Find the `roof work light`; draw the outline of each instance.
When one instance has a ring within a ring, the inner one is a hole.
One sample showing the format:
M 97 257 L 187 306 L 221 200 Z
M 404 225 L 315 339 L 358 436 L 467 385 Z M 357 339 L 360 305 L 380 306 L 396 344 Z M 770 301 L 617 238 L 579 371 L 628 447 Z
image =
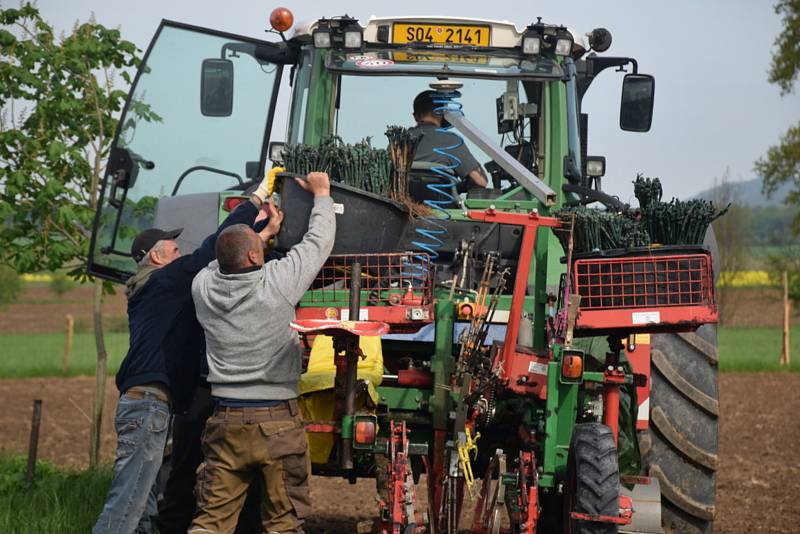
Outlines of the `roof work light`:
M 527 32 L 523 35 L 522 42 L 522 52 L 527 55 L 536 55 L 540 53 L 541 49 L 541 36 L 537 34 L 531 32 Z
M 572 34 L 566 27 L 550 25 L 541 22 L 541 18 L 539 18 L 536 23 L 529 25 L 523 34 L 521 45 L 522 50 L 524 54 L 528 54 L 535 55 L 545 51 L 550 51 L 559 56 L 568 56 L 572 53 L 574 41 Z
M 586 165 L 586 174 L 590 177 L 600 177 L 604 176 L 605 172 L 605 166 L 606 162 L 604 156 L 587 156 Z
M 573 40 L 572 36 L 567 32 L 566 35 L 560 35 L 556 38 L 555 42 L 554 51 L 556 55 L 561 56 L 566 56 L 570 55 L 572 50 Z
M 363 30 L 356 19 L 345 15 L 344 17 L 328 19 L 323 18 L 318 21 L 317 26 L 312 33 L 314 46 L 317 48 L 341 48 L 353 50 L 362 48 L 363 44 Z
M 317 28 L 313 32 L 313 42 L 315 48 L 330 48 L 332 45 L 332 39 L 330 30 Z

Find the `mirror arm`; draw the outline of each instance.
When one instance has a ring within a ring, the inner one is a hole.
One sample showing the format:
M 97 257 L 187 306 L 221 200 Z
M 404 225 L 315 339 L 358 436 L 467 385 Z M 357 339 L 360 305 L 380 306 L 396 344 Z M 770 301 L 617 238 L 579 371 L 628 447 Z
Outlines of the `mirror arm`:
M 616 67 L 620 70 L 630 63 L 634 74 L 638 73 L 638 63 L 636 59 L 629 57 L 601 57 L 592 52 L 583 60 L 576 61 L 577 73 L 577 82 L 579 98 L 582 99 L 595 77 L 607 68 Z
M 228 59 L 227 55 L 228 51 L 235 53 L 243 53 L 252 57 L 261 64 L 266 64 L 268 63 L 281 65 L 294 64 L 299 50 L 297 46 L 293 46 L 293 43 L 287 41 L 283 43 L 271 43 L 257 44 L 233 42 L 222 45 L 220 52 L 220 59 Z
M 618 211 L 625 209 L 626 205 L 617 198 L 600 191 L 579 185 L 575 184 L 564 184 L 561 189 L 566 193 L 572 193 L 576 195 L 580 198 L 580 204 L 588 204 L 594 202 L 599 202 L 609 208 Z

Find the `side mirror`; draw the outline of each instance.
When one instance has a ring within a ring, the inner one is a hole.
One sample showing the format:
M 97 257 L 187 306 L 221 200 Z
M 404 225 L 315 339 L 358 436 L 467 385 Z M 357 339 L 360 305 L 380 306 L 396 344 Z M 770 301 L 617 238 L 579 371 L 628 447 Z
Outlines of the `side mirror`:
M 623 80 L 620 115 L 620 128 L 625 131 L 646 132 L 650 130 L 652 120 L 654 101 L 654 91 L 655 81 L 653 76 L 644 74 L 626 74 Z
M 204 116 L 219 117 L 226 117 L 232 115 L 233 101 L 233 63 L 229 59 L 205 59 L 202 63 L 201 88 L 201 111 Z

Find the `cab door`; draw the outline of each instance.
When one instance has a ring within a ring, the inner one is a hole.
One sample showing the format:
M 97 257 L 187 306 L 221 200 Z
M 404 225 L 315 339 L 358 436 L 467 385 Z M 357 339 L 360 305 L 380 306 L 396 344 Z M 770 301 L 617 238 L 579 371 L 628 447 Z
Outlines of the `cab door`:
M 95 219 L 90 247 L 89 273 L 107 279 L 122 282 L 137 270 L 130 253 L 131 241 L 142 230 L 155 226 L 166 212 L 171 225 L 193 229 L 216 228 L 220 190 L 245 188 L 263 175 L 270 132 L 283 66 L 291 62 L 291 52 L 284 43 L 272 43 L 163 20 L 145 55 L 128 97 L 109 156 L 98 212 Z

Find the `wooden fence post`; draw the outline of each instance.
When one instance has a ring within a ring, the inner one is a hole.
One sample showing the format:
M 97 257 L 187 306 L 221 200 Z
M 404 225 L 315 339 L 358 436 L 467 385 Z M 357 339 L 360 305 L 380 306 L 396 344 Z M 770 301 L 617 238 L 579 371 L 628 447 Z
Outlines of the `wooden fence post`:
M 65 314 L 66 329 L 66 333 L 62 365 L 62 373 L 66 375 L 69 371 L 70 359 L 73 344 L 74 330 L 74 318 L 72 314 Z
M 39 432 L 41 418 L 42 404 L 42 400 L 36 399 L 33 403 L 33 411 L 31 431 L 29 441 L 28 458 L 26 476 L 26 483 L 29 487 L 34 480 L 38 448 Z
M 784 271 L 782 276 L 783 280 L 783 340 L 782 351 L 780 360 L 780 364 L 788 366 L 790 363 L 790 327 L 791 305 L 789 295 L 788 272 Z

